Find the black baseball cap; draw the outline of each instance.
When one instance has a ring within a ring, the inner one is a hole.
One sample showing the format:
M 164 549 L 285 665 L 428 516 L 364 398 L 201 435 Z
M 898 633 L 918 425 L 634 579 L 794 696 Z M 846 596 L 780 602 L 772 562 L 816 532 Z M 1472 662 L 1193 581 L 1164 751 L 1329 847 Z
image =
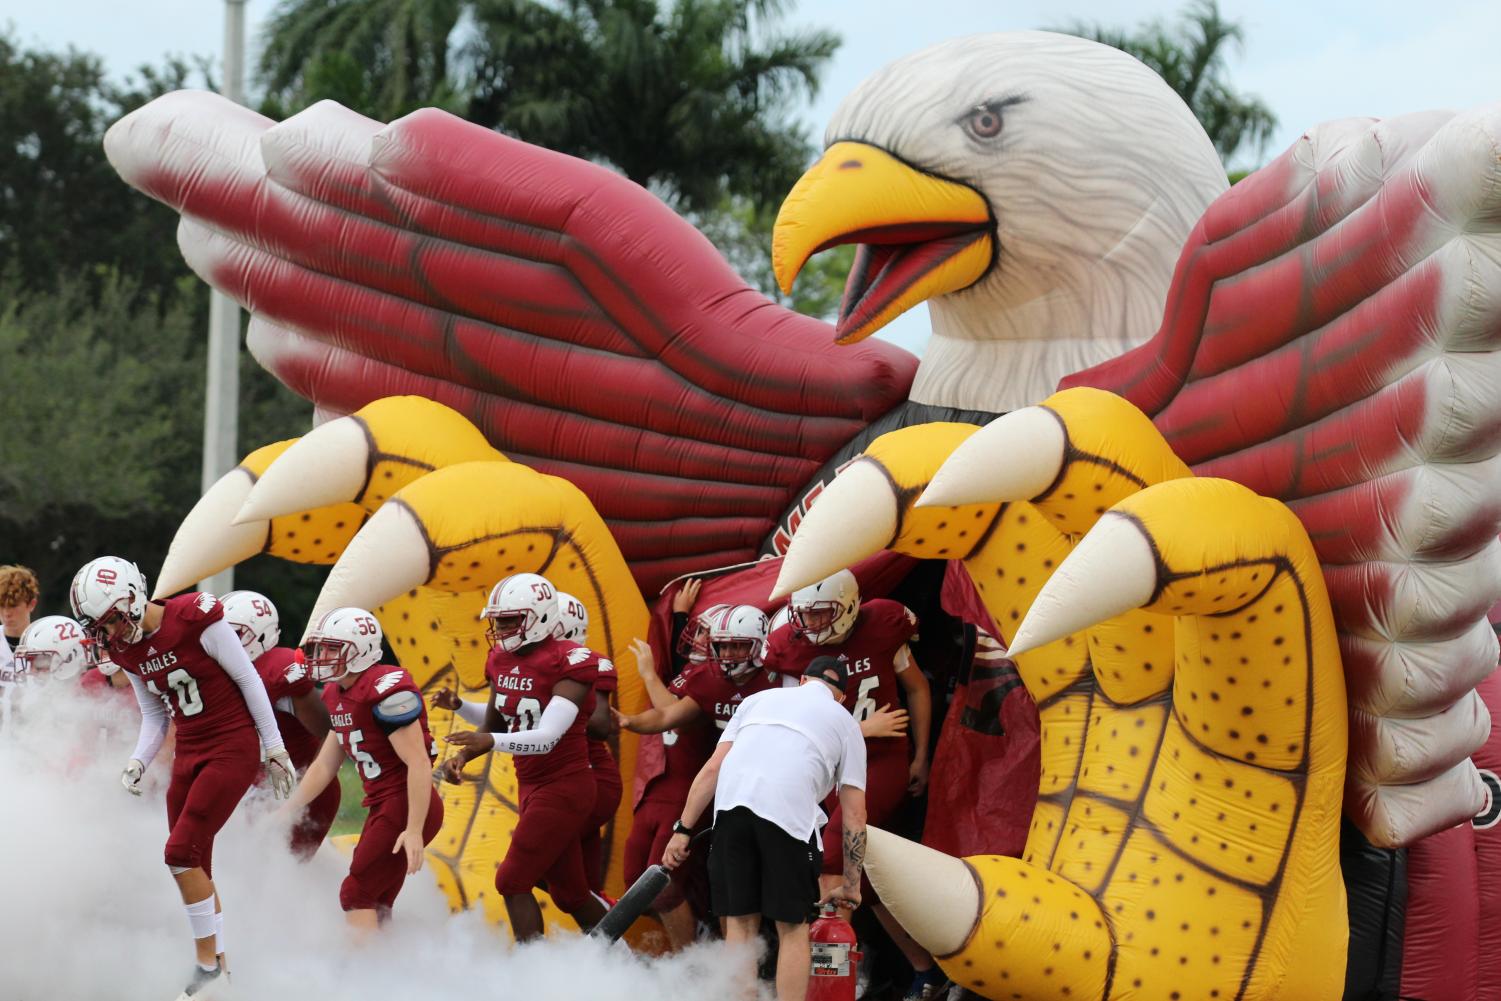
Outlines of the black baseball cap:
M 846 658 L 842 656 L 823 655 L 814 658 L 807 666 L 802 674 L 806 677 L 813 677 L 826 682 L 843 692 L 848 678 L 848 667 Z

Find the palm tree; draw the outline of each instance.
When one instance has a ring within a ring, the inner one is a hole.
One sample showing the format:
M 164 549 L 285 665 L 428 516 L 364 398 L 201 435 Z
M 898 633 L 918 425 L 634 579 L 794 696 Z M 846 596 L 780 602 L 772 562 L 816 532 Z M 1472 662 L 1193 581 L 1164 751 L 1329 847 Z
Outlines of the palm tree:
M 327 96 L 384 121 L 423 105 L 447 106 L 470 120 L 557 150 L 605 163 L 689 211 L 710 211 L 731 194 L 750 198 L 759 207 L 775 205 L 795 181 L 811 153 L 808 136 L 788 111 L 795 98 L 811 94 L 840 40 L 828 31 L 783 34 L 774 30 L 785 0 L 283 0 L 271 20 L 260 62 L 261 78 L 274 112 L 285 113 Z
M 1277 123 L 1276 115 L 1255 96 L 1237 93 L 1225 79 L 1225 54 L 1230 47 L 1244 44 L 1243 26 L 1222 17 L 1217 0 L 1197 0 L 1181 14 L 1178 25 L 1170 27 L 1159 21 L 1145 23 L 1132 32 L 1096 25 L 1077 23 L 1054 30 L 1091 39 L 1126 51 L 1157 72 L 1183 99 L 1201 123 L 1223 160 L 1228 161 L 1242 149 L 1253 148 L 1258 158 Z

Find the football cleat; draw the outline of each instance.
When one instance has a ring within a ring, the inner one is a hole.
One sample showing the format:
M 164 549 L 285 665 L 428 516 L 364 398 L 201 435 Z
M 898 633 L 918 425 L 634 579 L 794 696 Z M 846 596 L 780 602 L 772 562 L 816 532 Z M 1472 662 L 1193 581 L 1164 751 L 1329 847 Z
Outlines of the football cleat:
M 192 977 L 188 984 L 178 996 L 176 1001 L 211 1001 L 220 993 L 220 989 L 227 983 L 228 978 L 222 967 L 217 965 L 212 971 L 205 970 L 200 966 L 194 965 Z

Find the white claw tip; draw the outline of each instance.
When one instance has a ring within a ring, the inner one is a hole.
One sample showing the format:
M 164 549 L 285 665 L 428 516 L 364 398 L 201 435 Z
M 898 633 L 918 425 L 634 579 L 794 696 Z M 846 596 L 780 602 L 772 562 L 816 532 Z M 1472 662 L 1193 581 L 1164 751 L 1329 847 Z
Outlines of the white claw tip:
M 1131 519 L 1107 512 L 1078 544 L 1047 581 L 1012 638 L 1007 651 L 1014 657 L 1146 604 L 1157 590 L 1157 561 L 1142 529 Z
M 816 582 L 885 548 L 895 536 L 897 525 L 897 499 L 893 486 L 883 470 L 872 461 L 857 461 L 833 480 L 805 515 L 784 558 L 771 598 L 776 600 L 803 586 Z
M 1042 407 L 1034 406 L 1004 414 L 965 440 L 946 460 L 916 503 L 917 507 L 944 506 L 1029 500 L 1043 493 L 1057 478 L 1065 461 L 1066 435 L 1057 415 Z
M 297 441 L 272 463 L 260 477 L 235 518 L 236 525 L 310 510 L 330 504 L 353 501 L 363 490 L 369 474 L 369 440 L 362 424 L 354 418 L 345 417 L 333 420 L 314 429 Z

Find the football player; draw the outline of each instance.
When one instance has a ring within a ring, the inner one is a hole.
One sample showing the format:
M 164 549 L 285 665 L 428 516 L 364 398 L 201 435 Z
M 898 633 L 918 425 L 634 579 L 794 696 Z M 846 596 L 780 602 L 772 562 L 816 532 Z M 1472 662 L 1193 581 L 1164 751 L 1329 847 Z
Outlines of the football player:
M 46 616 L 31 623 L 22 634 L 14 650 L 14 671 L 18 681 L 42 680 L 58 682 L 72 680 L 83 674 L 87 661 L 86 642 L 83 630 L 75 620 L 64 616 Z
M 910 746 L 906 735 L 875 736 L 867 730 L 867 824 L 886 826 L 908 795 L 921 796 L 928 782 L 931 696 L 927 680 L 915 663 L 908 644 L 918 628 L 915 615 L 899 602 L 878 598 L 862 604 L 855 576 L 846 568 L 821 581 L 793 592 L 787 605 L 788 627 L 777 631 L 768 644 L 767 667 L 795 677 L 818 655 L 836 654 L 845 657 L 849 669 L 844 704 L 863 725 L 884 705 L 896 705 L 899 691 L 904 695 L 913 740 Z M 931 957 L 906 934 L 867 888 L 865 894 L 878 918 L 917 972 L 911 993 L 926 996 L 937 990 L 942 978 Z M 836 803 L 824 832 L 823 888 L 837 885 L 842 878 L 841 815 Z
M 163 857 L 180 890 L 194 940 L 197 964 L 178 1001 L 205 997 L 225 973 L 222 908 L 212 878 L 213 840 L 260 771 L 263 753 L 276 795 L 286 797 L 296 774 L 282 742 L 264 687 L 232 628 L 224 621 L 222 604 L 210 593 L 189 593 L 160 602 L 148 600 L 147 582 L 134 564 L 110 555 L 88 562 L 73 578 L 69 597 L 76 620 L 95 642 L 129 676 L 142 716 L 138 741 L 120 780 L 129 793 L 140 796 L 142 776 L 162 744 L 170 719 L 177 727 L 167 805 L 170 830 Z
M 590 763 L 596 786 L 594 807 L 581 841 L 585 867 L 591 891 L 597 895 L 602 894 L 605 866 L 602 830 L 613 818 L 623 795 L 623 785 L 616 759 L 607 740 L 612 735 L 611 697 L 618 685 L 613 663 L 602 655 L 599 659 L 599 674 L 595 684 L 595 700 L 586 728 Z M 559 620 L 556 634 L 560 639 L 587 646 L 588 610 L 576 597 L 558 591 Z
M 258 673 L 272 703 L 279 731 L 296 771 L 303 772 L 313 763 L 330 729 L 328 711 L 298 650 L 280 646 L 279 612 L 267 596 L 248 590 L 234 590 L 221 597 L 226 620 L 231 624 Z M 294 855 L 304 860 L 312 857 L 332 826 L 339 809 L 341 794 L 339 782 L 330 783 L 309 805 L 304 817 L 293 828 L 290 846 Z
M 542 916 L 531 890 L 543 884 L 556 903 L 585 930 L 594 926 L 607 908 L 589 889 L 580 840 L 594 811 L 596 790 L 585 733 L 586 721 L 595 708 L 600 659 L 597 653 L 553 635 L 560 613 L 556 589 L 541 575 L 523 572 L 503 579 L 493 587 L 481 616 L 489 624 L 487 634 L 492 646 L 485 668 L 493 692 L 478 731 L 455 733 L 445 739 L 459 749 L 442 767 L 444 780 L 459 783 L 465 763 L 492 750 L 514 755 L 521 810 L 505 858 L 496 871 L 495 886 L 504 899 L 514 937 L 520 943 L 542 935 Z M 461 709 L 468 719 L 479 706 L 467 702 Z
M 354 763 L 362 781 L 368 813 L 339 895 L 349 925 L 367 934 L 387 920 L 407 875 L 416 873 L 423 864 L 424 849 L 440 830 L 445 810 L 430 777 L 436 754 L 421 693 L 408 672 L 397 666 L 380 664 L 382 631 L 374 614 L 363 609 L 347 607 L 328 611 L 310 631 L 302 647 L 312 680 L 323 684 L 322 696 L 332 728 L 285 810 L 292 815 L 314 803 L 327 786 L 334 784 L 341 760 L 346 756 Z
M 642 734 L 662 733 L 667 768 L 646 785 L 626 847 L 626 881 L 629 886 L 649 865 L 659 860 L 674 832 L 693 779 L 713 752 L 719 735 L 745 698 L 779 684 L 761 665 L 767 626 L 766 616 L 754 606 L 715 605 L 701 614 L 686 644 L 688 667 L 665 687 L 656 673 L 649 645 L 637 639 L 633 645 L 639 669 L 654 707 L 636 715 L 615 714 L 621 728 Z M 675 948 L 681 948 L 693 940 L 695 925 L 693 913 L 675 879 L 656 900 L 657 912 Z

